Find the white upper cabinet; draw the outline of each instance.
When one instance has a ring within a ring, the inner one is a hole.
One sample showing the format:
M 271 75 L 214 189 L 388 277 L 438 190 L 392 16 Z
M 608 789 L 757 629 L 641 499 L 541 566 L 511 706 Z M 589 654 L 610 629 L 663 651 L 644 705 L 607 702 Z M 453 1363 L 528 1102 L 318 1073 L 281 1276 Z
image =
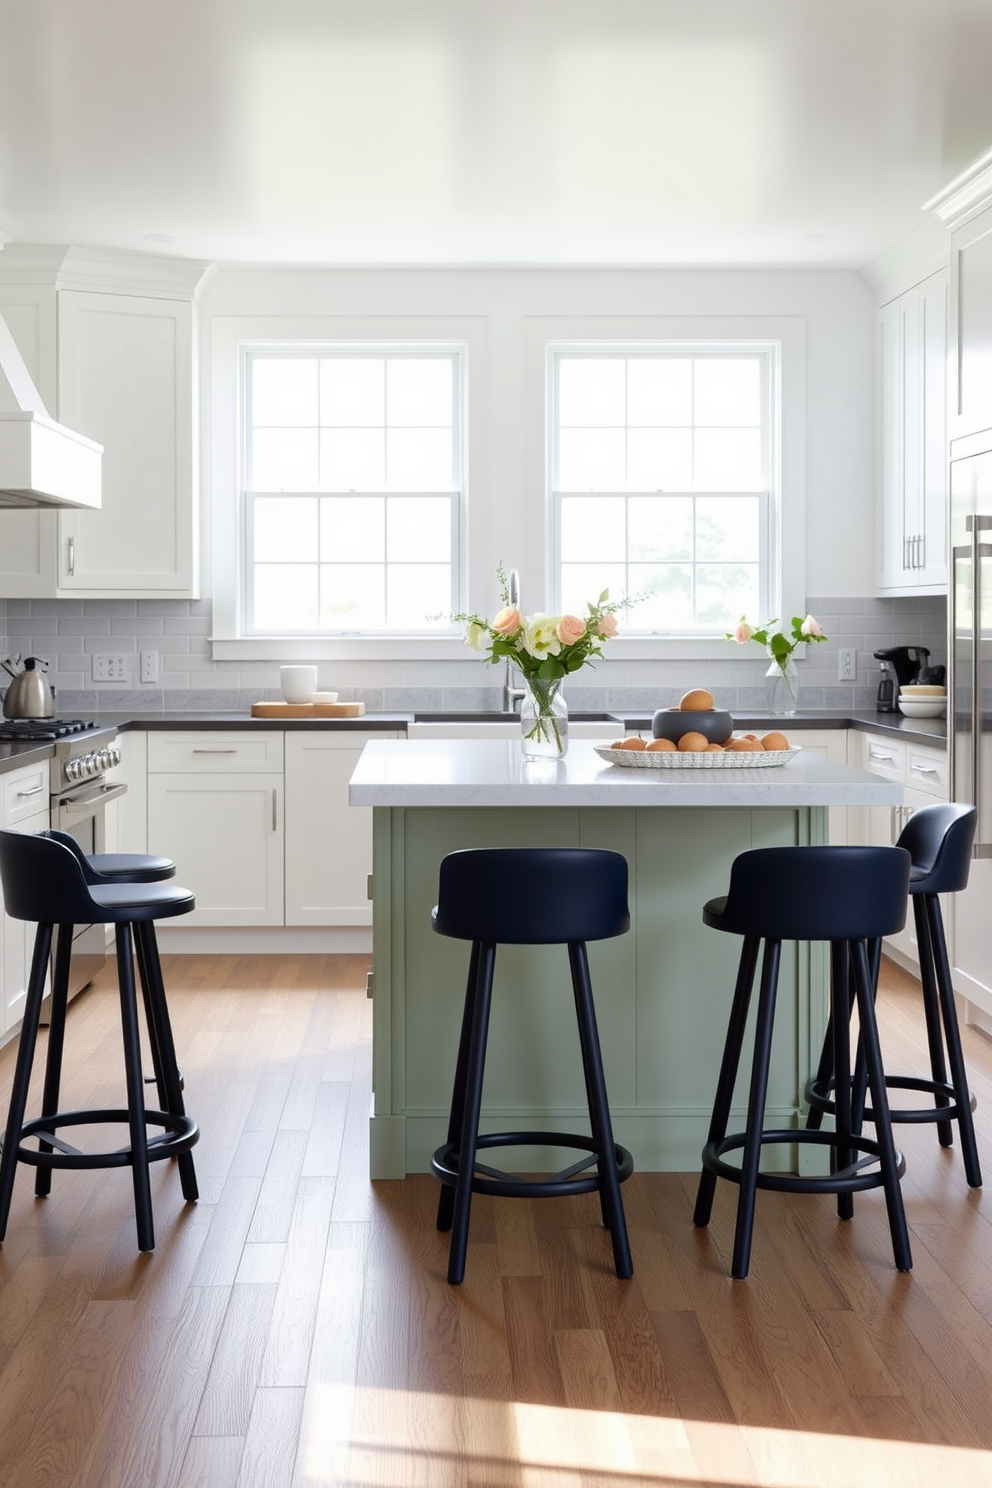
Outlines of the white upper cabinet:
M 195 597 L 198 592 L 196 473 L 196 414 L 194 402 L 195 289 L 205 266 L 181 261 L 96 259 L 80 250 L 62 250 L 53 265 L 53 251 L 29 273 L 30 250 L 22 249 L 9 271 L 0 263 L 0 308 L 50 410 L 60 421 L 103 444 L 103 507 L 98 511 L 0 512 L 0 597 Z
M 928 204 L 950 231 L 950 305 L 948 363 L 948 437 L 950 441 L 992 429 L 992 149 L 976 160 Z
M 878 313 L 878 590 L 896 594 L 947 592 L 947 500 L 946 375 L 948 272 L 943 269 L 881 307 Z

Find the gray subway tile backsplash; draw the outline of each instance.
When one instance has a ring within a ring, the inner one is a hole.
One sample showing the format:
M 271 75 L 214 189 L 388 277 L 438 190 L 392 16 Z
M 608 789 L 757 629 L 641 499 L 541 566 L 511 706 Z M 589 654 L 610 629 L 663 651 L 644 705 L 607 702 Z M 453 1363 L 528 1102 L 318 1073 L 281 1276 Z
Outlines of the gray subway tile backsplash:
M 253 701 L 279 697 L 278 664 L 213 662 L 210 656 L 211 610 L 210 601 L 72 600 L 0 600 L 0 656 L 38 654 L 47 658 L 60 709 L 65 715 L 94 711 L 247 711 Z M 946 602 L 943 597 L 891 598 L 824 596 L 806 602 L 830 639 L 810 648 L 800 667 L 801 700 L 807 707 L 846 708 L 871 706 L 880 669 L 871 654 L 875 649 L 905 644 L 927 646 L 933 663 L 946 663 Z M 766 658 L 756 646 L 744 660 L 729 647 L 726 662 L 606 660 L 568 680 L 568 695 L 574 708 L 586 711 L 651 709 L 677 701 L 683 691 L 705 679 L 720 706 L 745 711 L 763 708 Z M 467 653 L 464 659 L 416 662 L 351 661 L 320 666 L 319 685 L 366 704 L 368 711 L 474 710 L 501 706 L 503 673 Z M 124 654 L 131 678 L 126 684 L 96 684 L 92 677 L 92 655 L 108 650 Z M 159 684 L 137 685 L 140 652 L 153 649 L 159 653 Z M 856 648 L 857 682 L 841 682 L 837 675 L 838 646 Z

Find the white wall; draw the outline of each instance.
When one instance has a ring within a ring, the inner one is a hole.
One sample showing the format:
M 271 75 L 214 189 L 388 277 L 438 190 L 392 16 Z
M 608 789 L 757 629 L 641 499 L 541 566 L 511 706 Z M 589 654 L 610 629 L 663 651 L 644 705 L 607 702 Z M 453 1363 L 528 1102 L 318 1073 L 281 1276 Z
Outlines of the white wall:
M 483 364 L 471 367 L 470 398 L 486 400 L 481 449 L 478 434 L 471 456 L 471 515 L 477 584 L 499 557 L 521 570 L 524 594 L 542 595 L 544 578 L 540 531 L 543 484 L 542 408 L 536 407 L 528 353 L 543 324 L 583 323 L 585 334 L 610 336 L 618 324 L 635 325 L 670 318 L 800 317 L 806 326 L 806 594 L 869 595 L 874 591 L 873 526 L 874 306 L 870 291 L 856 271 L 706 270 L 405 270 L 249 269 L 219 268 L 208 281 L 201 302 L 201 386 L 204 403 L 202 460 L 207 594 L 212 540 L 211 504 L 217 467 L 211 435 L 210 386 L 216 317 L 344 317 L 366 336 L 371 323 L 381 319 L 384 335 L 394 334 L 398 322 L 408 321 L 412 336 L 431 318 L 471 323 L 474 343 L 483 347 Z

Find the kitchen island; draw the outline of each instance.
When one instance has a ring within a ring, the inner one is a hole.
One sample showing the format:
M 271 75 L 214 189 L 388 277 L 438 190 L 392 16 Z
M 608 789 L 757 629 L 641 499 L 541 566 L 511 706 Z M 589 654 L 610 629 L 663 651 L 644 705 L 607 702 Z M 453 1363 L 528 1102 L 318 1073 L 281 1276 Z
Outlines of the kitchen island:
M 465 847 L 576 845 L 615 849 L 629 860 L 632 926 L 629 935 L 588 947 L 616 1139 L 632 1151 L 639 1169 L 658 1171 L 695 1169 L 705 1137 L 741 942 L 702 926 L 704 901 L 726 891 L 732 859 L 751 847 L 824 843 L 829 806 L 898 805 L 901 785 L 809 754 L 772 768 L 634 769 L 605 764 L 589 742 L 573 742 L 564 762 L 526 764 L 516 741 L 391 741 L 367 743 L 348 788 L 351 805 L 373 807 L 374 1098 L 370 1132 L 371 1177 L 388 1179 L 429 1170 L 431 1152 L 444 1140 L 469 947 L 433 934 L 430 922 L 442 856 Z M 503 947 L 498 951 L 482 1127 L 572 1130 L 586 1108 L 565 951 L 559 947 Z M 787 1126 L 800 1118 L 803 1085 L 822 1038 L 826 1004 L 826 962 L 820 948 L 785 947 L 767 1115 L 776 1126 Z

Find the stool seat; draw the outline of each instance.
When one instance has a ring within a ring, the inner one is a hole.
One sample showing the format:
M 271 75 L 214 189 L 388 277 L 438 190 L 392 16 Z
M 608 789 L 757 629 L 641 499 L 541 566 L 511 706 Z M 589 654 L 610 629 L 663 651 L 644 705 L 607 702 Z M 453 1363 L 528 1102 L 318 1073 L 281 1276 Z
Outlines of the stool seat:
M 171 859 L 162 855 L 129 853 L 97 853 L 89 855 L 89 861 L 95 872 L 103 876 L 133 882 L 155 882 L 175 877 L 176 863 Z
M 742 854 L 732 864 L 729 894 L 708 902 L 703 909 L 704 924 L 744 939 L 694 1213 L 696 1226 L 708 1225 L 718 1177 L 739 1185 L 732 1272 L 735 1278 L 747 1277 L 757 1189 L 836 1194 L 840 1218 L 851 1218 L 855 1191 L 883 1187 L 897 1269 L 910 1270 L 912 1261 L 900 1183 L 905 1164 L 893 1143 L 874 1008 L 867 942 L 903 928 L 911 859 L 906 849 L 829 846 L 756 849 Z M 835 1131 L 766 1129 L 764 1121 L 782 941 L 829 941 L 832 1051 L 836 1069 L 846 1075 L 851 1067 L 846 1013 L 856 999 L 861 1025 L 868 1082 L 877 1116 L 876 1136 L 869 1140 L 855 1127 L 848 1097 L 837 1101 Z M 830 1173 L 821 1174 L 765 1172 L 759 1168 L 763 1149 L 777 1144 L 830 1147 Z M 759 957 L 762 963 L 745 1131 L 727 1134 Z M 740 1165 L 724 1160 L 730 1151 L 742 1151 Z M 845 1017 L 832 1016 L 838 1006 Z
M 963 891 L 968 882 L 977 818 L 975 806 L 956 803 L 936 803 L 913 812 L 896 843 L 910 854 L 911 864 L 908 892 L 913 906 L 930 1065 L 930 1077 L 897 1073 L 886 1074 L 886 1089 L 931 1097 L 930 1105 L 890 1106 L 889 1119 L 896 1124 L 936 1123 L 940 1146 L 949 1147 L 953 1144 L 952 1122 L 958 1123 L 966 1182 L 973 1188 L 983 1184 L 972 1114 L 976 1105 L 967 1080 L 939 895 Z M 829 1025 L 815 1078 L 807 1082 L 808 1129 L 819 1129 L 824 1114 L 835 1114 L 835 1082 L 832 1053 L 832 1033 Z M 860 1047 L 852 1079 L 852 1118 L 858 1130 L 862 1121 L 875 1122 L 874 1109 L 865 1103 L 866 1077 Z M 882 942 L 876 938 L 870 949 L 873 985 L 877 987 Z
M 131 1166 L 139 1250 L 152 1251 L 155 1242 L 149 1176 L 149 1163 L 176 1157 L 183 1196 L 192 1203 L 199 1196 L 191 1152 L 200 1135 L 196 1122 L 186 1114 L 154 931 L 154 921 L 190 912 L 196 906 L 193 892 L 174 884 L 121 882 L 98 874 L 75 840 L 63 834 L 27 834 L 0 829 L 0 881 L 7 915 L 36 924 L 35 943 L 0 1162 L 0 1242 L 5 1237 L 17 1162 L 36 1167 L 35 1192 L 40 1198 L 49 1194 L 53 1169 Z M 127 1097 L 127 1106 L 67 1111 L 58 1110 L 73 925 L 104 922 L 114 924 Z M 56 929 L 48 1048 L 41 1114 L 27 1121 L 25 1115 L 49 962 Z M 145 1109 L 133 960 L 138 962 L 161 1109 Z M 104 1151 L 80 1151 L 57 1134 L 72 1126 L 127 1125 L 130 1142 Z
M 481 1192 L 500 1197 L 558 1197 L 598 1191 L 603 1221 L 610 1231 L 616 1275 L 628 1279 L 633 1271 L 620 1186 L 633 1170 L 632 1155 L 613 1139 L 585 942 L 623 935 L 630 927 L 627 862 L 620 854 L 596 849 L 562 848 L 467 849 L 447 855 L 440 865 L 438 900 L 431 917 L 436 933 L 472 942 L 446 1142 L 433 1155 L 431 1169 L 442 1184 L 436 1227 L 451 1234 L 447 1280 L 458 1285 L 464 1277 L 472 1193 Z M 550 1131 L 479 1132 L 485 1059 L 497 945 L 567 945 L 591 1135 Z M 480 1164 L 478 1152 L 526 1146 L 579 1150 L 585 1156 L 551 1176 L 529 1177 Z

